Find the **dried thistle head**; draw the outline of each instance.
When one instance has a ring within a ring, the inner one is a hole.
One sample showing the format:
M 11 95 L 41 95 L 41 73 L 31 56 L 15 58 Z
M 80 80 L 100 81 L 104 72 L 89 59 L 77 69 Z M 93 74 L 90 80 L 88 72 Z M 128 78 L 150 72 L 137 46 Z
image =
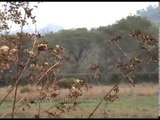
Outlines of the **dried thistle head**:
M 141 42 L 141 43 L 145 43 L 149 45 L 156 45 L 157 47 L 158 40 L 153 37 L 149 34 L 145 34 L 141 32 L 139 31 L 141 30 L 137 30 L 130 32 L 129 36 L 130 35 L 132 37 L 139 39 Z M 144 47 L 143 46 L 143 48 L 144 48 Z
M 36 55 L 32 50 L 30 51 L 27 49 L 24 50 L 24 51 L 28 56 L 29 58 L 33 59 L 37 56 Z
M 119 40 L 123 38 L 119 35 L 117 36 L 116 36 L 105 42 L 108 42 L 106 43 L 110 45 L 112 43 L 119 43 L 121 41 Z
M 117 92 L 116 94 L 109 94 L 103 98 L 106 100 L 111 102 L 115 102 L 114 101 L 119 99 Z
M 47 50 L 48 46 L 48 45 L 44 43 L 42 43 L 38 44 L 37 48 L 38 46 L 38 51 L 43 51 Z
M 57 60 L 61 60 L 63 58 L 62 53 L 63 55 L 64 48 L 59 45 L 55 45 L 55 47 L 53 49 L 53 55 L 56 59 Z
M 117 84 L 116 86 L 114 86 L 113 92 L 114 90 L 117 94 L 119 92 L 119 88 Z
M 119 70 L 124 70 L 128 68 L 128 64 L 127 63 L 119 62 L 120 63 L 115 63 L 114 67 L 121 69 Z
M 135 57 L 131 59 L 131 63 L 139 64 L 143 62 L 142 60 Z
M 30 64 L 29 68 L 32 69 L 33 69 L 37 66 L 36 65 L 32 63 L 33 64 Z
M 84 84 L 84 80 L 82 80 L 76 79 L 75 82 L 75 84 L 78 84 L 83 85 Z
M 25 66 L 25 63 L 26 62 L 22 61 L 18 63 L 18 65 L 22 70 Z
M 0 47 L 0 54 L 8 55 L 7 54 L 9 53 L 10 47 L 6 45 L 4 45 Z
M 141 31 L 139 30 L 135 30 L 131 32 L 128 34 L 132 37 L 134 37 L 139 38 L 137 37 L 141 35 Z
M 134 81 L 131 77 L 130 75 L 121 75 L 121 78 L 119 79 L 123 79 L 129 81 L 130 84 L 134 87 L 135 87 L 135 85 Z
M 44 62 L 43 64 L 44 68 L 45 66 L 48 67 L 49 66 L 48 62 Z
M 82 95 L 82 91 L 80 90 L 81 86 L 81 85 L 73 83 L 75 84 L 71 85 L 71 87 L 69 89 L 69 95 L 68 96 L 72 98 L 73 97 L 77 98 L 78 97 Z
M 95 72 L 96 71 L 100 68 L 100 64 L 93 64 L 92 66 L 88 68 L 91 72 Z
M 16 55 L 18 51 L 18 49 L 14 48 L 10 50 L 10 55 Z

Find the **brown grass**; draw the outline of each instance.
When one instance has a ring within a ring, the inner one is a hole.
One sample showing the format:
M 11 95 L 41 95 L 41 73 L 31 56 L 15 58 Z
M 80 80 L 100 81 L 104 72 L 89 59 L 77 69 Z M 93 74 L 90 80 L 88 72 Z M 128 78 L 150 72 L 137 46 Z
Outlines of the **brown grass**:
M 136 87 L 133 87 L 127 84 L 120 84 L 119 87 L 120 90 L 119 95 L 122 97 L 127 95 L 132 96 L 143 96 L 143 95 L 147 96 L 158 95 L 158 84 L 144 83 L 142 84 L 137 84 Z M 79 97 L 82 98 L 102 98 L 105 94 L 105 93 L 109 91 L 113 86 L 110 85 L 106 86 L 103 85 L 99 86 L 94 86 L 87 91 L 83 88 L 83 96 Z M 33 87 L 32 89 L 30 85 L 24 87 L 28 87 L 30 90 L 23 93 L 20 91 L 23 89 L 22 86 L 19 87 L 18 94 L 17 98 L 19 99 L 23 97 L 25 95 L 27 95 L 27 98 L 30 99 L 35 99 L 39 96 L 39 92 L 38 87 Z M 57 97 L 57 99 L 65 98 L 68 95 L 69 91 L 68 89 L 61 89 L 60 93 Z M 4 87 L 2 88 L 0 88 L 0 94 L 1 98 L 0 99 L 4 97 L 8 90 L 8 88 Z M 12 94 L 8 96 L 7 100 L 12 100 L 13 98 L 13 94 Z
M 157 108 L 158 102 L 158 84 L 150 84 L 145 83 L 141 84 L 138 84 L 134 87 L 131 86 L 127 84 L 120 84 L 119 87 L 119 100 L 113 104 L 106 105 L 109 106 L 105 108 L 105 103 L 102 104 L 95 113 L 92 117 L 98 118 L 111 117 L 152 117 L 152 118 L 157 116 L 158 114 L 157 109 L 158 111 L 158 106 Z M 83 88 L 83 94 L 79 99 L 82 103 L 77 109 L 76 111 L 72 111 L 68 113 L 64 113 L 61 117 L 63 118 L 74 117 L 82 118 L 84 117 L 88 117 L 91 112 L 95 108 L 98 103 L 97 98 L 101 98 L 114 86 L 110 85 L 106 86 L 102 85 L 100 86 L 94 86 L 87 91 Z M 15 115 L 16 119 L 18 117 L 34 117 L 34 114 L 37 114 L 38 109 L 38 105 L 32 104 L 34 105 L 30 108 L 29 108 L 25 105 L 19 108 Z M 19 99 L 26 95 L 27 95 L 27 99 L 31 100 L 36 99 L 39 97 L 38 87 L 33 87 L 33 88 L 29 85 L 26 86 L 30 90 L 23 93 L 20 91 L 25 88 L 21 86 L 20 86 L 18 90 L 18 94 L 17 98 Z M 10 119 L 11 113 L 12 102 L 9 101 L 13 99 L 13 93 L 7 98 L 8 102 L 9 103 L 3 103 L 0 107 L 0 116 L 4 115 L 4 117 L 9 117 Z M 46 113 L 42 112 L 43 111 L 47 109 L 51 106 L 52 106 L 54 102 L 50 101 L 52 102 L 43 102 L 41 105 L 41 117 L 45 117 L 46 119 Z M 68 95 L 69 91 L 68 89 L 61 89 L 60 95 L 55 99 L 65 100 L 63 99 Z M 7 87 L 2 87 L 4 88 L 0 88 L 0 98 L 1 100 L 6 93 L 7 93 L 8 89 Z M 95 101 L 89 101 L 92 103 L 86 103 L 80 100 L 86 100 L 87 97 L 90 100 L 97 100 Z M 21 110 L 25 107 L 25 111 Z M 91 98 L 95 98 L 96 99 L 91 99 Z M 106 110 L 106 113 L 103 112 Z

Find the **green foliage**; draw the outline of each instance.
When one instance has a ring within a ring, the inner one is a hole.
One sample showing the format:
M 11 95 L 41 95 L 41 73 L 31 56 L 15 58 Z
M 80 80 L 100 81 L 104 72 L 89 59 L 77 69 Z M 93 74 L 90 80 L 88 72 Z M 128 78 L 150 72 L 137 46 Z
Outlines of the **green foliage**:
M 158 73 L 139 73 L 141 74 L 136 74 L 135 81 L 137 83 L 147 82 L 154 83 L 158 83 Z
M 153 24 L 148 20 L 139 16 L 129 16 L 127 17 L 122 19 L 111 25 L 101 27 L 89 30 L 85 28 L 72 29 L 68 30 L 62 30 L 57 33 L 49 33 L 45 35 L 44 36 L 45 40 L 51 44 L 59 44 L 65 48 L 69 54 L 72 61 L 72 64 L 65 64 L 65 66 L 63 70 L 64 73 L 89 73 L 88 69 L 91 64 L 98 63 L 104 65 L 101 74 L 104 74 L 103 80 L 108 81 L 107 78 L 113 76 L 106 76 L 106 73 L 111 72 L 109 73 L 117 74 L 116 68 L 115 70 L 112 65 L 117 61 L 117 58 L 124 57 L 120 51 L 118 50 L 116 46 L 107 47 L 105 41 L 105 40 L 109 40 L 111 38 L 116 35 L 121 35 L 122 39 L 119 43 L 124 52 L 131 56 L 140 56 L 142 52 L 137 45 L 137 42 L 132 38 L 129 35 L 130 32 L 137 29 L 145 33 L 148 33 L 152 35 L 156 38 L 158 39 L 158 27 Z M 156 72 L 157 66 L 156 65 L 152 65 L 153 67 L 152 72 Z M 150 72 L 150 66 L 148 65 L 145 72 Z M 143 57 L 147 57 L 145 54 Z M 115 79 L 114 77 L 111 79 Z
M 75 79 L 76 78 L 64 78 L 66 79 L 61 79 L 59 82 L 59 86 L 63 88 L 68 88 L 74 83 Z
M 138 56 L 141 55 L 142 51 L 140 51 L 135 40 L 129 36 L 129 33 L 133 30 L 139 29 L 141 31 L 145 33 L 148 33 L 152 35 L 156 38 L 158 39 L 158 27 L 153 24 L 148 20 L 139 16 L 129 16 L 127 17 L 122 19 L 111 25 L 101 27 L 88 30 L 85 28 L 81 28 L 66 30 L 62 30 L 56 33 L 51 32 L 44 35 L 44 40 L 50 44 L 51 45 L 55 45 L 57 44 L 65 48 L 67 53 L 70 57 L 71 63 L 64 63 L 64 66 L 62 70 L 61 68 L 61 72 L 65 74 L 70 73 L 89 73 L 88 67 L 92 64 L 99 63 L 103 65 L 103 69 L 100 74 L 104 74 L 104 80 L 108 82 L 107 78 L 111 76 L 106 76 L 106 73 L 111 72 L 109 73 L 117 74 L 117 70 L 113 68 L 113 64 L 117 61 L 117 58 L 123 57 L 125 56 L 121 56 L 121 51 L 118 50 L 116 46 L 107 47 L 105 41 L 110 40 L 113 36 L 117 35 L 121 35 L 122 39 L 119 43 L 124 52 L 131 56 L 130 57 L 134 56 Z M 28 40 L 24 40 L 20 43 L 22 43 L 22 49 L 24 49 L 28 47 L 30 48 L 33 41 Z M 157 73 L 156 72 L 158 66 L 153 64 L 152 67 L 153 72 Z M 151 72 L 150 65 L 146 66 L 145 72 Z M 20 59 L 25 59 L 26 56 L 20 56 Z M 9 76 L 12 74 L 8 74 L 5 76 Z M 148 57 L 144 55 L 143 57 Z M 143 70 L 140 72 L 144 72 Z
M 29 92 L 31 91 L 28 86 L 25 86 L 20 89 L 20 93 L 24 93 Z

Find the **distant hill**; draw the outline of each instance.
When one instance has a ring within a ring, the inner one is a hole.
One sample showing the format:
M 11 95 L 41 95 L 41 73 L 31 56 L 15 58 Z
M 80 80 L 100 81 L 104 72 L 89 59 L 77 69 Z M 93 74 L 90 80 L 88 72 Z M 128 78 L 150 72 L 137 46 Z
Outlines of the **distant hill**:
M 38 29 L 39 33 L 44 34 L 51 32 L 57 32 L 63 29 L 63 27 L 58 25 L 54 25 L 50 23 L 51 24 L 49 24 L 45 27 L 39 30 Z
M 47 25 L 46 26 L 46 27 L 39 29 L 38 30 L 39 33 L 44 34 L 51 32 L 55 32 L 54 33 L 59 31 L 63 29 L 63 27 L 58 25 L 55 25 L 51 23 Z M 24 32 L 34 33 L 34 29 L 32 28 L 26 28 L 28 29 L 24 29 Z M 20 31 L 20 29 L 18 30 L 12 31 L 9 33 L 13 34 L 18 33 L 16 32 Z
M 136 14 L 139 16 L 145 17 L 153 23 L 157 25 L 158 25 L 159 20 L 158 16 L 159 18 L 159 7 L 157 6 L 151 6 L 151 5 L 147 7 L 145 11 L 145 9 L 139 10 L 138 10 Z

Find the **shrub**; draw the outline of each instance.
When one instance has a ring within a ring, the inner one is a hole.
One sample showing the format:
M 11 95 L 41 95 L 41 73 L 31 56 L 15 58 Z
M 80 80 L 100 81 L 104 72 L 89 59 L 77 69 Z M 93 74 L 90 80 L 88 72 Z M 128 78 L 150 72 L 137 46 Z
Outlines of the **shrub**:
M 21 88 L 20 93 L 24 93 L 29 92 L 31 91 L 28 86 L 24 86 L 26 87 Z
M 65 79 L 61 79 L 59 82 L 59 86 L 63 88 L 67 88 L 72 84 L 74 83 L 75 79 L 76 78 L 63 78 Z

